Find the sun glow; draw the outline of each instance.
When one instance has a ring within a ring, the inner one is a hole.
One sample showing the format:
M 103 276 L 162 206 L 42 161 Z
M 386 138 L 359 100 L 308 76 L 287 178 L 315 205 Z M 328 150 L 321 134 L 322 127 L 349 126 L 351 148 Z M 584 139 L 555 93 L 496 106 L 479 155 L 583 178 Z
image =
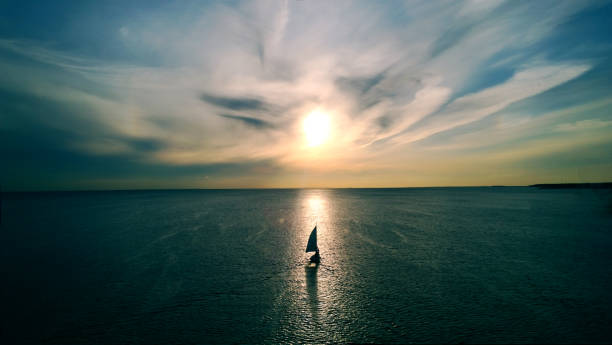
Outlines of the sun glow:
M 318 146 L 322 144 L 328 139 L 330 131 L 330 120 L 328 115 L 320 111 L 316 110 L 308 115 L 304 120 L 303 127 L 306 138 L 307 143 L 309 147 L 313 147 Z

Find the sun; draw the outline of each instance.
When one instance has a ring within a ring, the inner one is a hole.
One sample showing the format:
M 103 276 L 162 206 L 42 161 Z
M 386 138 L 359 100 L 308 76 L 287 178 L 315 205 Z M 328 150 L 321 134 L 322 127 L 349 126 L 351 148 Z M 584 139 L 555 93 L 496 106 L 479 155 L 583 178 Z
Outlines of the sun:
M 306 117 L 303 122 L 303 128 L 308 146 L 313 148 L 322 144 L 328 139 L 330 131 L 330 120 L 329 115 L 318 110 L 315 110 Z

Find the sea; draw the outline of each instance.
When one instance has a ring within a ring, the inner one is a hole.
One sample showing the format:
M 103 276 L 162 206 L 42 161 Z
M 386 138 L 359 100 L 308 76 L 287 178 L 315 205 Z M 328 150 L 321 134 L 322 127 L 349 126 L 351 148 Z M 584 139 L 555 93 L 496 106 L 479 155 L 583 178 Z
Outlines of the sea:
M 612 343 L 612 194 L 610 189 L 542 189 L 531 187 L 471 187 L 465 188 L 103 191 L 87 192 L 2 193 L 0 235 L 0 343 L 5 344 L 40 343 L 49 344 L 245 344 L 416 343 Z M 305 248 L 310 232 L 317 226 L 321 264 L 310 268 Z

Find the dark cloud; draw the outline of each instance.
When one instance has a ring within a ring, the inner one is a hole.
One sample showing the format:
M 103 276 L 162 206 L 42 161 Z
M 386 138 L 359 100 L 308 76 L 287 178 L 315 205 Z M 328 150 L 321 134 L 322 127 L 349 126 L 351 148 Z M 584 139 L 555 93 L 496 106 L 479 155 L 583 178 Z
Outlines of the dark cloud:
M 364 110 L 378 104 L 383 98 L 391 96 L 386 91 L 376 87 L 387 77 L 386 72 L 382 72 L 370 77 L 340 77 L 335 80 L 336 86 L 341 90 L 350 94 L 355 97 L 357 104 L 357 108 L 360 110 Z
M 262 35 L 257 35 L 258 37 L 256 41 L 256 47 L 257 53 L 261 66 L 264 66 L 265 64 L 265 60 L 266 56 L 265 51 L 265 46 L 263 41 L 261 37 L 260 36 Z
M 111 132 L 109 128 L 98 121 L 95 117 L 91 115 L 94 109 L 86 104 L 65 102 L 37 96 L 25 92 L 2 90 L 0 88 L 0 119 L 6 128 L 13 128 L 22 130 L 30 127 L 69 128 L 74 129 L 73 133 L 82 133 L 84 136 L 92 133 L 104 133 Z
M 219 114 L 219 116 L 230 119 L 238 121 L 248 126 L 253 127 L 259 129 L 270 129 L 275 128 L 274 124 L 271 123 L 267 121 L 251 117 L 233 115 L 225 114 Z
M 135 151 L 143 153 L 154 152 L 159 151 L 167 147 L 166 143 L 160 140 L 152 138 L 117 138 L 126 143 L 129 147 Z
M 354 114 L 358 116 L 360 112 L 378 104 L 384 100 L 389 100 L 394 103 L 399 104 L 405 104 L 413 100 L 415 94 L 423 85 L 421 78 L 417 77 L 411 71 L 395 69 L 391 66 L 379 73 L 366 77 L 340 77 L 335 80 L 336 87 L 354 97 L 357 110 Z
M 385 77 L 385 73 L 380 73 L 370 77 L 341 77 L 336 79 L 336 85 L 342 90 L 343 90 L 360 95 L 363 95 L 369 92 L 372 88 L 380 83 Z
M 385 129 L 389 128 L 392 124 L 393 123 L 393 119 L 388 115 L 384 115 L 376 119 L 376 121 L 377 123 L 380 128 Z
M 7 131 L 0 142 L 6 148 L 37 148 L 42 150 L 52 147 L 68 147 L 77 142 L 82 143 L 94 139 L 123 143 L 137 153 L 147 153 L 161 150 L 166 147 L 166 143 L 154 138 L 137 138 L 118 135 L 114 130 L 90 115 L 93 109 L 89 106 L 67 102 L 57 101 L 20 92 L 0 91 L 0 120 L 12 131 Z M 12 142 L 7 139 L 12 137 L 16 139 Z
M 215 106 L 237 111 L 244 110 L 249 110 L 254 111 L 261 110 L 265 110 L 268 108 L 266 103 L 258 99 L 254 98 L 247 98 L 229 97 L 217 96 L 205 93 L 203 93 L 200 97 L 201 100 Z
M 38 127 L 29 129 L 28 132 L 0 130 L 0 158 L 3 162 L 0 171 L 0 184 L 7 190 L 27 190 L 72 189 L 84 182 L 88 189 L 107 188 L 96 181 L 115 180 L 121 188 L 130 188 L 120 182 L 135 183 L 141 180 L 146 180 L 150 188 L 156 188 L 157 182 L 161 186 L 168 186 L 168 181 L 189 180 L 194 186 L 205 176 L 214 177 L 236 177 L 257 175 L 261 171 L 276 171 L 281 169 L 274 160 L 246 161 L 227 163 L 177 165 L 167 163 L 145 160 L 142 152 L 158 149 L 161 144 L 153 140 L 126 140 L 128 144 L 139 149 L 139 152 L 130 152 L 111 155 L 98 155 L 76 150 L 66 142 L 71 139 L 76 135 L 67 132 Z
M 167 115 L 165 116 L 151 116 L 145 119 L 150 123 L 161 129 L 167 130 L 168 129 L 176 130 L 185 125 L 184 120 Z
M 140 173 L 145 178 L 150 168 L 138 162 L 143 161 L 146 155 L 166 147 L 166 143 L 154 138 L 137 138 L 122 136 L 116 133 L 92 116 L 87 116 L 93 111 L 87 106 L 39 97 L 15 91 L 0 91 L 0 162 L 0 183 L 10 189 L 24 189 L 68 188 L 77 181 L 85 179 L 100 179 L 109 177 L 136 176 Z M 98 155 L 86 152 L 81 149 L 82 145 L 93 141 L 115 143 L 128 148 L 127 152 L 110 155 Z

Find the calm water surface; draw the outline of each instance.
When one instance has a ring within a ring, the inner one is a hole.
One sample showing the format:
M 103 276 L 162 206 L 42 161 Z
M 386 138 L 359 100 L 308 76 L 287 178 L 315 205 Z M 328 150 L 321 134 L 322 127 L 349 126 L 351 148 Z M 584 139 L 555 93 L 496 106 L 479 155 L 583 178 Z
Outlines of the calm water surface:
M 612 342 L 612 215 L 610 191 L 582 190 L 541 190 L 525 187 L 499 188 L 438 188 L 424 189 L 163 191 L 3 194 L 0 236 L 1 310 L 1 343 L 206 343 L 455 342 L 475 343 L 490 342 Z M 304 250 L 309 233 L 317 223 L 322 262 L 318 268 L 306 268 L 307 255 Z

